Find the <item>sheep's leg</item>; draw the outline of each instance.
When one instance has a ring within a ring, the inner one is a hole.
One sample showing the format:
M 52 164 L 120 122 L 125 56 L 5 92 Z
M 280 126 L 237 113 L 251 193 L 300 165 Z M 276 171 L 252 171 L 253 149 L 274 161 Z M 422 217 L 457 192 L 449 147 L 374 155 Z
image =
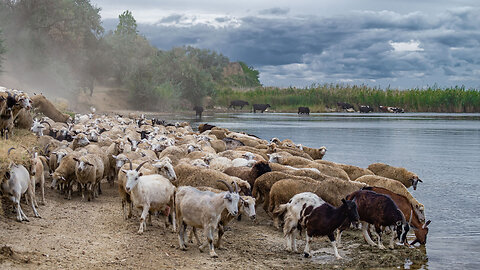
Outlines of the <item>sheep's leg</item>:
M 45 194 L 45 179 L 43 174 L 41 177 L 40 185 L 42 198 L 42 205 L 46 205 Z
M 310 244 L 311 238 L 308 234 L 308 231 L 306 234 L 306 241 L 304 251 L 304 257 L 306 258 L 310 257 Z
M 292 238 L 291 243 L 292 243 L 293 251 L 293 252 L 297 253 L 298 252 L 296 240 L 297 236 L 297 230 L 295 230 L 297 229 L 293 230 L 291 238 Z
M 10 196 L 10 200 L 14 203 L 16 212 L 17 214 L 17 218 L 15 219 L 20 222 L 24 220 L 23 218 L 25 216 L 21 214 L 24 212 L 21 209 L 20 204 L 20 200 L 16 200 L 18 199 L 14 196 Z M 27 217 L 25 220 L 28 221 L 29 221 Z
M 35 176 L 31 176 L 31 187 L 28 187 L 32 190 L 34 197 L 33 195 L 32 199 L 34 202 L 35 207 L 38 207 L 38 203 L 35 195 L 36 191 L 36 181 Z M 28 205 L 28 201 L 27 199 L 27 203 Z M 26 195 L 25 197 L 27 197 Z
M 144 205 L 140 220 L 140 227 L 138 233 L 141 235 L 146 227 L 146 219 L 149 212 L 150 205 Z
M 286 250 L 288 251 L 292 251 L 292 232 L 291 232 L 287 234 L 286 237 Z
M 127 209 L 126 203 L 127 203 L 125 198 L 122 198 L 122 212 L 125 220 L 129 219 L 128 218 L 127 213 L 127 211 L 126 207 Z
M 186 250 L 186 247 L 184 242 L 185 232 L 187 227 L 186 223 L 184 223 L 182 218 L 180 215 L 179 220 L 180 226 L 178 235 L 179 241 L 179 245 L 181 250 Z
M 274 213 L 272 214 L 273 216 L 273 225 L 276 229 L 280 229 L 280 219 L 278 215 Z
M 176 214 L 174 209 L 173 198 L 172 200 L 172 204 L 170 208 L 170 213 L 172 220 L 173 233 L 174 232 L 176 232 Z
M 101 180 L 97 182 L 98 188 L 98 194 L 101 195 L 102 194 L 101 185 Z
M 195 237 L 196 241 L 196 244 L 199 245 L 201 244 L 201 242 L 199 238 L 197 233 L 197 229 L 194 227 L 192 227 L 192 233 Z M 192 242 L 193 244 L 193 241 Z
M 391 233 L 391 239 L 390 237 L 389 247 L 390 249 L 394 249 L 394 242 L 396 234 L 397 233 L 393 230 Z
M 376 246 L 376 245 L 372 240 L 367 230 L 369 225 L 367 222 L 361 222 L 362 226 L 362 233 L 364 237 L 364 238 L 368 244 L 372 246 Z
M 93 184 L 89 183 L 86 185 L 87 193 L 87 200 L 89 201 L 93 200 L 93 192 L 92 185 Z
M 86 189 L 80 189 L 82 197 L 82 201 L 84 201 L 85 200 L 84 191 Z M 80 185 L 80 184 L 79 183 L 79 185 Z
M 205 234 L 207 238 L 208 243 L 210 248 L 210 256 L 214 258 L 217 258 L 218 256 L 215 252 L 213 242 L 213 236 L 214 230 L 215 230 L 213 226 L 210 226 L 205 229 Z
M 32 209 L 34 213 L 34 216 L 38 218 L 42 218 L 41 217 L 37 211 L 35 207 L 35 202 L 36 200 L 32 189 L 28 188 L 27 191 L 26 197 L 30 197 L 30 201 Z
M 149 211 L 148 216 L 148 225 L 152 226 L 153 225 L 152 220 L 152 215 L 155 214 Z
M 328 235 L 328 236 L 334 250 L 335 257 L 338 259 L 342 259 L 343 258 L 339 255 L 335 239 L 334 234 L 333 232 Z

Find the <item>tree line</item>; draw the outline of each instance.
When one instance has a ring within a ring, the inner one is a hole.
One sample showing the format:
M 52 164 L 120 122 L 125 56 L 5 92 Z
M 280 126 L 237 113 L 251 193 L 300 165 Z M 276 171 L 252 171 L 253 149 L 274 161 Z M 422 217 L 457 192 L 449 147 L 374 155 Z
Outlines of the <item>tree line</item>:
M 202 104 L 204 96 L 214 96 L 217 89 L 228 86 L 260 86 L 258 71 L 244 63 L 239 63 L 243 72 L 225 75 L 224 69 L 232 64 L 226 56 L 211 50 L 195 48 L 190 46 L 177 47 L 170 50 L 160 50 L 151 45 L 144 35 L 140 35 L 134 15 L 128 10 L 119 15 L 119 21 L 115 30 L 107 31 L 102 27 L 100 9 L 91 4 L 89 0 L 0 0 L 0 70 L 8 64 L 8 70 L 13 74 L 36 75 L 35 78 L 50 79 L 62 91 L 84 91 L 91 95 L 95 84 L 108 84 L 129 90 L 131 101 L 142 109 L 167 110 Z

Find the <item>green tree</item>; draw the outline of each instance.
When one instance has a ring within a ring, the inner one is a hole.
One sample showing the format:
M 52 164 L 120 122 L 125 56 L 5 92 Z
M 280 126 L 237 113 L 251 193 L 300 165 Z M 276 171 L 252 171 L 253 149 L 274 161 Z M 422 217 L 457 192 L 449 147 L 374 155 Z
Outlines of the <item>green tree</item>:
M 119 14 L 119 22 L 115 31 L 116 36 L 117 35 L 124 36 L 135 36 L 138 34 L 137 25 L 136 21 L 132 14 L 129 10 L 125 10 L 120 16 Z

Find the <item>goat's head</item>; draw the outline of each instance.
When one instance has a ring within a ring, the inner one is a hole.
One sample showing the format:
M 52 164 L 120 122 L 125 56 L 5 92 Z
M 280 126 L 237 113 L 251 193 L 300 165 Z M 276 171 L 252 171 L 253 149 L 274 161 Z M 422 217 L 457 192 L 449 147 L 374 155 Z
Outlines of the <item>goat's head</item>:
M 412 226 L 412 227 L 414 230 L 416 237 L 416 239 L 410 244 L 413 245 L 418 242 L 422 245 L 424 245 L 426 244 L 427 236 L 429 230 L 428 226 L 431 222 L 431 220 L 429 220 L 424 224 L 423 224 L 421 228 L 416 228 Z
M 340 207 L 345 207 L 347 216 L 350 221 L 351 222 L 355 222 L 359 220 L 359 216 L 357 208 L 357 206 L 354 200 L 348 200 L 342 199 L 342 206 Z
M 126 192 L 130 192 L 138 183 L 139 178 L 144 174 L 140 172 L 141 167 L 146 163 L 150 161 L 145 161 L 138 165 L 136 169 L 134 170 L 133 171 L 132 162 L 129 160 L 128 160 L 130 164 L 130 169 L 128 170 L 121 169 L 126 175 L 126 179 L 127 179 L 125 187 Z
M 224 206 L 225 205 L 227 210 L 231 215 L 236 216 L 238 213 L 238 203 L 240 199 L 240 197 L 238 191 L 238 186 L 235 182 L 235 192 L 233 189 L 228 183 L 223 180 L 218 180 L 218 182 L 225 184 L 228 189 L 228 192 L 226 192 L 223 198 L 224 202 Z

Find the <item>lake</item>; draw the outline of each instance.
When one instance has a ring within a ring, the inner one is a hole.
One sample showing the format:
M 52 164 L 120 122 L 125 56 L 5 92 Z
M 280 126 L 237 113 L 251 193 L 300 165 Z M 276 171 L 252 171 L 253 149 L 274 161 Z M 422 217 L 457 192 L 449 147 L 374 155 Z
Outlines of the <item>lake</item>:
M 289 113 L 266 113 L 262 114 L 242 113 L 223 113 L 204 116 L 201 122 L 220 126 L 236 131 L 243 131 L 267 140 L 276 137 L 282 140 L 288 138 L 292 139 L 295 143 L 311 147 L 327 146 L 328 151 L 323 159 L 331 161 L 365 167 L 372 163 L 381 162 L 405 168 L 416 173 L 424 182 L 420 183 L 416 191 L 410 188 L 410 193 L 425 205 L 427 219 L 432 220 L 427 241 L 426 250 L 429 260 L 421 267 L 427 269 L 480 269 L 480 212 L 479 208 L 480 170 L 480 114 L 442 114 L 420 113 L 389 114 L 329 113 L 305 116 Z M 176 115 L 175 119 L 193 120 Z

